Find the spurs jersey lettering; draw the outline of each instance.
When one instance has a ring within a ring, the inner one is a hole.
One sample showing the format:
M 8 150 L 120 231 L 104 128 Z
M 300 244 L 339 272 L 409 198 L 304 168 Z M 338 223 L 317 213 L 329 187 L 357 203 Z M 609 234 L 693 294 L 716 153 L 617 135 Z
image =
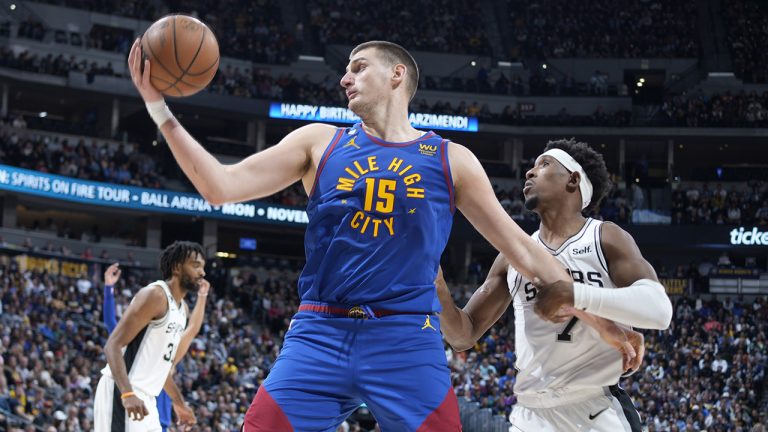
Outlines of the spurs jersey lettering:
M 132 386 L 151 396 L 158 396 L 171 369 L 181 337 L 187 322 L 187 316 L 183 301 L 178 305 L 171 294 L 165 281 L 159 280 L 149 285 L 160 285 L 166 294 L 168 305 L 168 309 L 164 317 L 152 321 L 138 333 L 136 337 L 123 349 L 123 356 L 128 372 L 129 380 Z M 102 371 L 102 374 L 113 378 L 108 364 Z
M 510 266 L 508 273 L 508 285 L 512 295 L 515 318 L 515 334 L 518 376 L 514 388 L 515 394 L 532 394 L 564 389 L 573 390 L 609 386 L 617 383 L 622 373 L 621 356 L 615 349 L 603 341 L 595 330 L 577 319 L 572 319 L 564 323 L 553 323 L 542 319 L 534 312 L 537 290 L 531 283 Z M 608 289 L 617 288 L 608 273 L 606 261 L 601 248 L 600 229 L 602 222 L 589 218 L 578 233 L 567 240 L 556 251 L 550 248 L 539 239 L 539 230 L 532 234 L 533 238 L 567 268 L 574 281 Z

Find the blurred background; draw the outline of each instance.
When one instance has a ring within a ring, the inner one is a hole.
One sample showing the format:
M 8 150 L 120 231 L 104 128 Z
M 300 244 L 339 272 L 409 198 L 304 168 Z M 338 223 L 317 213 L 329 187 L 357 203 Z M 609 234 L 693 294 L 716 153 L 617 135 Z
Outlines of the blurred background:
M 768 320 L 768 3 L 760 0 L 497 0 L 389 0 L 386 5 L 362 0 L 168 0 L 53 0 L 45 2 L 0 0 L 0 368 L 0 430 L 49 431 L 91 431 L 93 393 L 105 360 L 101 349 L 108 335 L 101 321 L 102 275 L 106 264 L 119 261 L 125 271 L 116 292 L 119 316 L 139 287 L 159 277 L 156 262 L 161 249 L 177 239 L 197 241 L 206 247 L 212 291 L 203 328 L 178 370 L 178 380 L 204 431 L 234 431 L 279 352 L 286 327 L 298 306 L 295 282 L 303 266 L 306 193 L 298 184 L 265 200 L 213 208 L 197 194 L 173 160 L 128 78 L 126 59 L 130 44 L 156 19 L 170 12 L 192 14 L 212 26 L 222 50 L 221 66 L 211 86 L 194 97 L 168 100 L 178 119 L 222 162 L 232 162 L 275 144 L 282 136 L 312 120 L 348 125 L 346 101 L 339 82 L 352 46 L 374 38 L 397 42 L 411 51 L 420 65 L 421 83 L 410 111 L 421 114 L 419 128 L 430 129 L 473 150 L 483 164 L 506 211 L 530 233 L 538 227 L 537 217 L 523 208 L 521 188 L 524 174 L 549 139 L 576 137 L 602 152 L 616 187 L 592 217 L 613 221 L 633 235 L 645 257 L 653 264 L 674 304 L 675 315 L 669 331 L 646 331 L 647 356 L 641 372 L 622 381 L 649 431 L 765 431 L 768 404 L 765 369 Z M 510 312 L 471 351 L 456 353 L 446 347 L 465 431 L 504 431 L 515 400 L 514 337 Z M 458 213 L 442 263 L 458 304 L 464 304 L 484 278 L 496 253 Z M 376 422 L 363 406 L 339 430 L 373 431 Z

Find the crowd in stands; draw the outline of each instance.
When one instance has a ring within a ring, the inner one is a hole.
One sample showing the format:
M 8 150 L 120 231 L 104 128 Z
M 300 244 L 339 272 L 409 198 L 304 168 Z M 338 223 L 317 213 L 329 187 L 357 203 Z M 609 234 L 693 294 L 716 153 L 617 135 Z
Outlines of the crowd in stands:
M 280 2 L 276 0 L 260 0 L 256 1 L 240 0 L 230 0 L 211 2 L 202 2 L 191 0 L 173 0 L 166 3 L 168 11 L 190 14 L 197 17 L 207 24 L 216 34 L 222 54 L 226 56 L 254 61 L 259 63 L 284 64 L 294 60 L 297 42 L 296 33 L 289 31 L 283 23 Z
M 177 0 L 166 2 L 160 11 L 150 1 L 142 0 L 119 2 L 108 0 L 47 0 L 51 3 L 91 11 L 95 11 L 153 21 L 169 13 L 184 13 L 197 17 L 206 23 L 215 32 L 223 55 L 262 63 L 285 64 L 293 60 L 296 54 L 297 40 L 303 38 L 302 33 L 289 31 L 282 22 L 280 4 L 275 0 L 261 0 L 254 2 L 242 0 L 230 0 L 219 2 L 200 2 L 188 0 Z M 133 30 L 96 24 L 89 30 L 87 47 L 97 49 L 127 53 L 135 37 Z M 20 25 L 19 36 L 42 40 L 47 31 L 43 24 L 31 18 Z M 66 43 L 65 37 L 59 40 L 57 35 L 57 42 Z
M 758 93 L 754 91 L 748 92 L 742 91 L 737 94 L 726 93 L 709 95 L 702 93 L 691 94 L 685 93 L 674 95 L 667 95 L 661 107 L 658 120 L 655 124 L 666 126 L 691 127 L 768 127 L 768 92 Z
M 768 190 L 763 182 L 753 181 L 740 185 L 727 188 L 719 183 L 712 189 L 709 184 L 697 185 L 691 185 L 681 190 L 674 191 L 672 197 L 672 224 L 717 224 L 740 225 L 768 225 Z
M 96 75 L 117 76 L 110 62 L 102 67 L 95 62 L 89 62 L 84 59 L 79 60 L 73 55 L 68 57 L 62 54 L 54 56 L 53 54 L 41 55 L 26 50 L 16 53 L 10 47 L 4 46 L 0 48 L 0 67 L 22 70 L 23 71 L 65 77 L 71 72 L 81 72 L 86 74 L 89 80 L 92 80 Z
M 141 19 L 150 21 L 162 16 L 162 11 L 158 11 L 155 7 L 156 3 L 150 0 L 40 0 L 45 3 L 72 8 L 80 9 L 107 14 Z
M 46 30 L 43 24 L 39 21 L 31 17 L 30 17 L 25 20 L 21 21 L 18 28 L 18 36 L 22 38 L 32 39 L 37 40 L 42 40 L 46 34 Z
M 466 0 L 411 1 L 407 0 L 392 0 L 384 7 L 371 7 L 370 3 L 362 0 L 340 2 L 332 0 L 308 0 L 309 27 L 321 46 L 332 44 L 354 45 L 371 40 L 386 40 L 401 44 L 410 50 L 433 51 L 447 53 L 462 53 L 488 55 L 491 49 L 485 33 L 481 10 L 476 3 Z
M 4 252 L 0 256 L 0 362 L 0 427 L 10 431 L 29 422 L 45 431 L 87 431 L 91 428 L 93 394 L 105 361 L 102 351 L 108 333 L 101 323 L 100 266 L 94 266 L 91 274 L 72 277 L 23 269 L 13 257 Z M 646 331 L 646 359 L 639 372 L 622 382 L 651 431 L 682 430 L 761 431 L 752 427 L 766 423 L 765 371 L 767 364 L 768 304 L 763 298 L 752 302 L 696 296 L 676 299 L 673 324 L 668 331 Z M 177 383 L 197 415 L 200 431 L 236 431 L 257 389 L 279 353 L 285 331 L 298 306 L 296 284 L 302 262 L 267 258 L 252 258 L 236 269 L 226 270 L 218 260 L 209 261 L 208 279 L 213 283 L 203 327 L 177 370 Z M 446 349 L 453 384 L 458 397 L 473 401 L 506 417 L 517 401 L 512 391 L 516 377 L 512 315 L 509 311 L 470 351 L 459 353 Z M 118 318 L 136 291 L 157 275 L 138 272 L 125 276 L 116 288 Z M 473 277 L 474 284 L 450 284 L 457 304 L 464 305 L 482 278 L 482 271 Z M 353 430 L 361 430 L 352 419 Z
M 158 188 L 162 188 L 162 179 L 157 175 L 158 169 L 154 159 L 140 152 L 128 152 L 123 145 L 113 146 L 105 144 L 97 147 L 86 145 L 82 139 L 78 142 L 55 136 L 28 134 L 21 135 L 15 131 L 8 131 L 3 128 L 0 132 L 0 163 L 7 164 L 37 171 L 55 174 L 87 180 L 99 181 L 125 185 Z
M 733 0 L 723 4 L 723 8 L 730 46 L 732 66 L 737 76 L 747 82 L 758 83 L 768 83 L 768 61 L 765 55 L 765 48 L 768 44 L 768 7 L 765 2 L 753 0 Z
M 699 57 L 698 32 L 696 26 L 696 2 L 668 0 L 622 1 L 602 0 L 585 3 L 565 0 L 539 0 L 532 2 L 508 0 L 506 4 L 509 15 L 506 23 L 501 24 L 510 27 L 509 49 L 511 58 L 614 57 L 618 58 Z

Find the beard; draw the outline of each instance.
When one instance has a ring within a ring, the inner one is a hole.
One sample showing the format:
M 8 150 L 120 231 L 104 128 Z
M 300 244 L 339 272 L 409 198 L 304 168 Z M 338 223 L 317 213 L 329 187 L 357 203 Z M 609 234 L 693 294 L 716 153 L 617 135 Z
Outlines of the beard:
M 180 284 L 183 289 L 188 292 L 196 293 L 199 289 L 199 285 L 197 281 L 186 275 L 183 275 L 181 278 Z
M 524 203 L 525 208 L 529 210 L 529 211 L 533 211 L 538 206 L 539 202 L 538 196 L 535 195 L 525 200 Z

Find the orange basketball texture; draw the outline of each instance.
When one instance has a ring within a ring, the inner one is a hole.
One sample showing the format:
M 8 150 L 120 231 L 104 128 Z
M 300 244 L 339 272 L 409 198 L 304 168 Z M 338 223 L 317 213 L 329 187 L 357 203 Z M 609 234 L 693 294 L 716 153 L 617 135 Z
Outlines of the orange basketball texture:
M 150 60 L 151 70 L 150 80 L 152 85 L 166 96 L 181 97 L 193 95 L 207 86 L 215 76 L 219 63 L 219 45 L 213 32 L 202 22 L 196 18 L 184 15 L 172 15 L 161 18 L 151 25 L 140 39 L 144 56 Z

